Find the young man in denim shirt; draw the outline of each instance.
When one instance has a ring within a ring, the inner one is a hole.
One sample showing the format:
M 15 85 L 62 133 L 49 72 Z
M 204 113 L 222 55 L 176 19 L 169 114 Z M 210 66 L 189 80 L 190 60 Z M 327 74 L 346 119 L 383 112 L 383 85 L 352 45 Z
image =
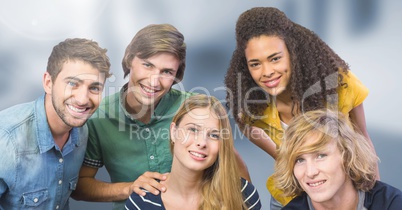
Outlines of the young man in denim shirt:
M 67 39 L 55 46 L 48 60 L 47 70 L 44 74 L 43 79 L 44 95 L 32 102 L 14 106 L 0 112 L 0 209 L 69 209 L 68 201 L 71 193 L 76 187 L 79 170 L 83 161 L 87 142 L 88 130 L 85 124 L 87 120 L 97 108 L 100 102 L 105 80 L 109 76 L 110 62 L 105 49 L 100 48 L 96 42 L 85 39 Z

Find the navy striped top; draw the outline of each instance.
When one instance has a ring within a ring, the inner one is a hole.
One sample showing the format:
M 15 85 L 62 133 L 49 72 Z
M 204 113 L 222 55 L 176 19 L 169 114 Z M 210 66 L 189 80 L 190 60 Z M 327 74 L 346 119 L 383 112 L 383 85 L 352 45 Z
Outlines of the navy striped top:
M 134 193 L 128 198 L 126 202 L 125 209 L 130 210 L 164 210 L 165 208 L 162 201 L 160 192 L 157 196 L 152 194 L 147 191 L 145 196 L 141 196 L 135 193 Z M 261 210 L 261 205 L 259 195 L 257 189 L 249 182 L 241 177 L 242 188 L 241 191 L 243 196 L 244 202 L 249 210 Z

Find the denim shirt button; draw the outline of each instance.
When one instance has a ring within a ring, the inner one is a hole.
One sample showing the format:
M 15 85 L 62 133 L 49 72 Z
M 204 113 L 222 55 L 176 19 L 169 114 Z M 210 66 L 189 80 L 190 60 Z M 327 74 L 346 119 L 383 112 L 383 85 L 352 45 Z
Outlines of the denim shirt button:
M 62 180 L 59 180 L 58 183 L 59 185 L 62 184 Z
M 58 206 L 57 204 L 56 209 L 59 209 L 59 205 Z
M 34 203 L 37 203 L 39 201 L 38 198 L 34 198 L 33 202 L 34 200 Z
M 59 163 L 62 163 L 63 162 L 63 158 L 60 158 L 59 161 Z
M 152 156 L 151 154 L 150 159 L 153 160 L 154 158 L 153 154 Z

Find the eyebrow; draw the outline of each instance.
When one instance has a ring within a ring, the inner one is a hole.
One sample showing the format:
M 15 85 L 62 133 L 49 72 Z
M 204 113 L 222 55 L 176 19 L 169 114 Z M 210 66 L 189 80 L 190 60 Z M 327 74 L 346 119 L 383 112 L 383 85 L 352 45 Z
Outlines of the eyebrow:
M 188 123 L 185 125 L 192 125 L 198 128 L 202 128 L 202 126 L 195 123 Z M 219 134 L 220 130 L 215 128 L 211 128 L 211 132 L 218 132 Z
M 276 52 L 272 54 L 267 57 L 267 59 L 270 59 L 276 56 L 277 55 L 283 53 L 281 52 Z M 256 59 L 252 59 L 247 62 L 257 62 L 260 60 Z
M 146 59 L 142 59 L 142 61 L 147 63 L 154 67 L 156 67 L 153 63 Z M 175 72 L 179 70 L 168 68 L 163 68 L 160 70 L 165 70 Z
M 84 80 L 77 78 L 79 77 L 73 77 L 72 76 L 64 78 L 64 81 L 72 81 L 70 80 L 76 81 L 76 82 L 81 84 L 84 83 Z M 91 83 L 91 86 L 102 86 L 103 88 L 104 84 L 100 82 L 95 82 Z
M 165 70 L 172 72 L 176 72 L 177 70 L 169 68 L 164 68 L 160 70 L 166 71 Z
M 191 123 L 187 123 L 186 125 L 192 125 L 197 127 L 201 127 L 203 126 L 193 123 L 189 122 Z

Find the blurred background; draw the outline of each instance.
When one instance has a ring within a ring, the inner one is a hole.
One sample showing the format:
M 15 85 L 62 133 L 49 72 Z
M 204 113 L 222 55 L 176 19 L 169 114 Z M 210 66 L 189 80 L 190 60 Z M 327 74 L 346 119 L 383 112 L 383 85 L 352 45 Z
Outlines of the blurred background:
M 114 76 L 108 79 L 103 96 L 114 93 L 120 89 L 124 83 L 121 61 L 126 47 L 136 32 L 148 24 L 157 23 L 170 23 L 184 34 L 187 45 L 187 66 L 183 82 L 177 88 L 214 95 L 224 102 L 225 96 L 223 81 L 235 45 L 234 32 L 236 20 L 241 13 L 248 9 L 258 6 L 276 7 L 283 11 L 294 21 L 314 31 L 344 59 L 348 62 L 352 70 L 369 89 L 370 93 L 364 104 L 368 130 L 381 160 L 380 171 L 382 180 L 401 189 L 402 160 L 402 127 L 400 105 L 402 101 L 401 93 L 402 87 L 402 69 L 400 64 L 402 52 L 402 28 L 399 21 L 402 20 L 402 1 L 386 0 L 332 0 L 328 1 L 314 0 L 256 0 L 252 1 L 236 0 L 195 0 L 191 1 L 177 0 L 164 1 L 160 0 L 147 1 L 133 0 L 68 0 L 18 0 L 12 1 L 0 0 L 0 100 L 0 110 L 19 103 L 31 101 L 43 94 L 42 79 L 52 47 L 68 37 L 79 37 L 92 39 L 108 50 Z M 265 187 L 266 178 L 273 173 L 273 159 L 245 138 L 234 127 L 236 147 L 248 165 L 252 180 L 259 192 L 264 209 L 269 209 L 270 196 Z M 71 209 L 111 209 L 111 203 L 101 203 L 79 202 L 71 199 L 70 205 Z M 107 172 L 101 168 L 98 178 L 108 180 Z

